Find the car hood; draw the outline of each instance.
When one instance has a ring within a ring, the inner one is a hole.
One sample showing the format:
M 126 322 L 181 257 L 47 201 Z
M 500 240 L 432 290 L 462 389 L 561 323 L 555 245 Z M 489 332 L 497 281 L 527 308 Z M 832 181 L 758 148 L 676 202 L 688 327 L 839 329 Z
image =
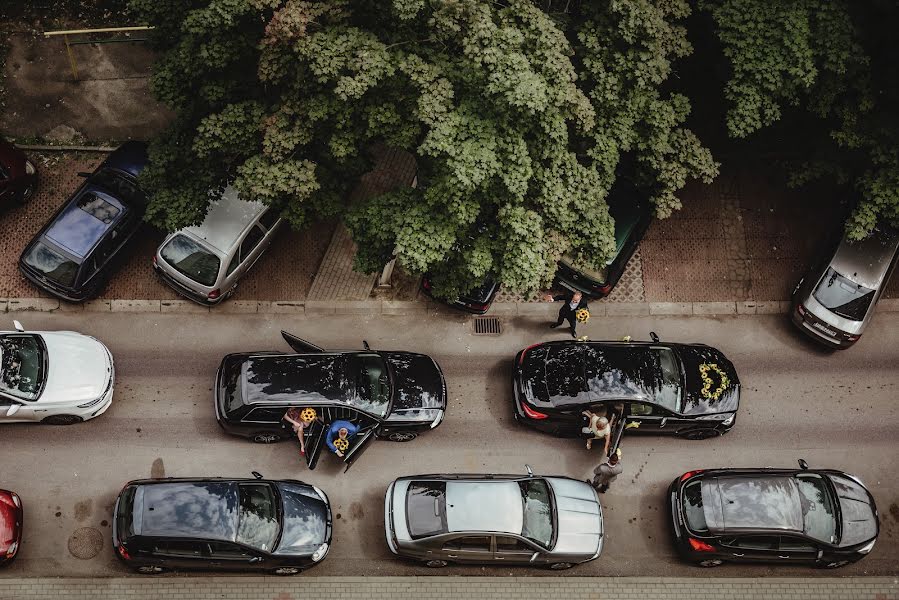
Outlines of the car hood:
M 584 482 L 560 478 L 547 478 L 553 490 L 557 519 L 557 534 L 556 545 L 551 549 L 553 553 L 568 553 L 592 556 L 601 550 L 603 533 L 602 511 L 593 488 Z
M 739 408 L 740 383 L 733 364 L 718 350 L 707 346 L 678 346 L 677 351 L 683 365 L 685 382 L 683 404 L 681 412 L 687 415 L 696 415 L 713 413 L 734 412 Z M 719 390 L 722 372 L 727 379 L 727 385 Z M 709 383 L 707 392 L 703 394 L 703 388 Z M 705 367 L 705 377 L 702 368 Z
M 103 344 L 94 338 L 74 332 L 40 332 L 47 348 L 47 374 L 45 386 L 38 402 L 84 402 L 97 399 L 107 390 L 111 375 L 112 364 L 109 352 Z
M 869 541 L 877 536 L 879 528 L 878 518 L 874 501 L 865 487 L 855 480 L 846 475 L 828 475 L 835 487 L 840 507 L 842 528 L 838 547 L 849 547 Z
M 412 409 L 446 409 L 446 386 L 441 370 L 434 360 L 425 355 L 412 353 L 396 352 L 384 353 L 385 358 L 393 371 L 394 388 L 392 411 Z
M 279 481 L 276 485 L 282 498 L 283 518 L 283 530 L 277 547 L 273 554 L 284 555 L 310 555 L 324 543 L 330 542 L 331 532 L 331 520 L 330 509 L 326 501 L 309 485 Z

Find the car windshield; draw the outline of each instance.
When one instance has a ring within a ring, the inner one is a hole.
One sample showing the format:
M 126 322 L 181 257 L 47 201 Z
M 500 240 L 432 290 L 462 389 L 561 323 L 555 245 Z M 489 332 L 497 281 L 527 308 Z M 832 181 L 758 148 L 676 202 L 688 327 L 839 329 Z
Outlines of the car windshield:
M 830 267 L 814 291 L 814 298 L 823 306 L 839 316 L 856 321 L 863 320 L 874 297 L 874 290 L 865 287 L 850 280 Z
M 538 479 L 530 479 L 519 482 L 523 507 L 523 525 L 521 535 L 545 548 L 549 548 L 552 543 L 553 529 L 552 511 L 549 487 L 545 481 Z
M 701 489 L 702 482 L 698 479 L 684 486 L 683 493 L 683 512 L 686 523 L 691 530 L 698 532 L 703 532 L 708 530 L 703 503 Z
M 355 406 L 364 411 L 380 417 L 386 417 L 390 398 L 389 375 L 387 371 L 387 366 L 382 358 L 376 354 L 360 354 L 359 359 L 359 369 L 356 381 L 356 395 Z
M 656 383 L 655 396 L 655 402 L 668 409 L 678 411 L 680 407 L 681 393 L 681 375 L 679 361 L 673 350 L 663 347 L 652 347 L 658 356 L 661 379 Z
M 828 543 L 834 543 L 836 539 L 836 518 L 833 503 L 823 478 L 817 475 L 801 474 L 796 477 L 805 533 L 809 536 Z
M 5 392 L 17 398 L 25 400 L 34 400 L 39 396 L 44 375 L 44 353 L 42 345 L 35 335 L 24 334 L 14 334 L 0 337 L 0 387 Z
M 131 205 L 138 204 L 145 204 L 147 200 L 145 196 L 131 179 L 114 170 L 104 169 L 91 176 L 91 183 L 104 188 L 115 197 Z
M 173 237 L 162 249 L 160 253 L 163 259 L 182 274 L 205 286 L 213 286 L 217 280 L 221 264 L 219 258 L 213 253 L 188 237 L 179 234 Z
M 24 262 L 47 278 L 64 287 L 73 287 L 79 267 L 78 264 L 61 253 L 38 241 L 24 257 Z
M 237 537 L 236 541 L 266 551 L 272 551 L 280 530 L 275 504 L 275 498 L 271 487 L 267 484 L 239 484 L 239 519 Z
M 447 532 L 446 497 L 446 482 L 432 481 L 421 481 L 410 484 L 407 494 L 406 509 L 407 525 L 413 540 Z

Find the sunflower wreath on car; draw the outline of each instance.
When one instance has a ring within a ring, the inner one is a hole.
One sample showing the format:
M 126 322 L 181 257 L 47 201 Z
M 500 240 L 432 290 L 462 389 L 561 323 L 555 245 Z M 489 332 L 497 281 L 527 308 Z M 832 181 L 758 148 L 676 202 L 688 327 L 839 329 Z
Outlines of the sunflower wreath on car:
M 589 320 L 590 316 L 589 312 L 585 307 L 576 311 L 575 316 L 576 320 L 581 323 L 585 323 Z
M 313 408 L 304 408 L 300 413 L 300 419 L 305 422 L 308 423 L 314 420 L 317 416 L 316 410 Z
M 336 448 L 341 451 L 346 451 L 349 447 L 349 443 L 346 439 L 338 438 L 333 443 Z
M 726 390 L 730 383 L 728 378 L 724 371 L 715 363 L 702 363 L 699 368 L 703 385 L 701 391 L 701 395 L 708 399 L 715 400 L 719 399 L 722 393 Z M 713 388 L 715 383 L 710 375 L 712 372 L 717 376 L 718 382 L 718 386 Z

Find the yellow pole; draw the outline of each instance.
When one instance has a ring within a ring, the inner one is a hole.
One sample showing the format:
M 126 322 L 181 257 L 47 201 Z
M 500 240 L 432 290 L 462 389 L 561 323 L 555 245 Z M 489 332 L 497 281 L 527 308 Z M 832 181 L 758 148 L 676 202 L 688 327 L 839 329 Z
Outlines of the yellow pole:
M 78 75 L 76 62 L 69 43 L 68 35 L 63 35 L 64 39 L 74 79 L 77 81 L 78 79 Z

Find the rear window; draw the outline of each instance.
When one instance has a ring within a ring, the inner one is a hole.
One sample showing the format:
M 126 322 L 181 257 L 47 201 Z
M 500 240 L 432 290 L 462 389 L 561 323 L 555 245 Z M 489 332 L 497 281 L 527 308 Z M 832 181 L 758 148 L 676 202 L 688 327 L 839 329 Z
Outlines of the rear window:
M 814 298 L 823 306 L 839 316 L 852 320 L 859 321 L 863 320 L 874 297 L 874 291 L 850 280 L 839 273 L 832 268 L 828 268 L 827 272 L 820 282 L 814 292 Z
M 412 538 L 417 539 L 447 532 L 446 501 L 446 482 L 433 482 L 413 482 L 408 489 L 406 504 L 407 526 Z
M 216 282 L 220 268 L 220 260 L 216 255 L 193 240 L 183 235 L 175 235 L 163 248 L 160 254 L 168 263 L 180 273 L 205 286 L 212 286 Z
M 683 512 L 685 521 L 689 529 L 698 532 L 703 532 L 708 531 L 708 527 L 705 516 L 702 497 L 700 480 L 696 480 L 684 486 L 683 493 Z
M 135 486 L 129 486 L 122 492 L 118 506 L 116 517 L 116 533 L 120 541 L 126 540 L 135 534 L 133 526 L 133 505 L 136 488 Z
M 132 205 L 137 204 L 146 204 L 146 198 L 142 192 L 137 186 L 133 180 L 115 171 L 108 169 L 103 169 L 91 177 L 91 183 L 95 185 L 101 186 L 110 192 L 118 199 L 123 200 Z
M 61 253 L 38 241 L 24 257 L 24 261 L 27 265 L 36 270 L 48 279 L 64 287 L 73 287 L 79 269 L 79 265 Z

